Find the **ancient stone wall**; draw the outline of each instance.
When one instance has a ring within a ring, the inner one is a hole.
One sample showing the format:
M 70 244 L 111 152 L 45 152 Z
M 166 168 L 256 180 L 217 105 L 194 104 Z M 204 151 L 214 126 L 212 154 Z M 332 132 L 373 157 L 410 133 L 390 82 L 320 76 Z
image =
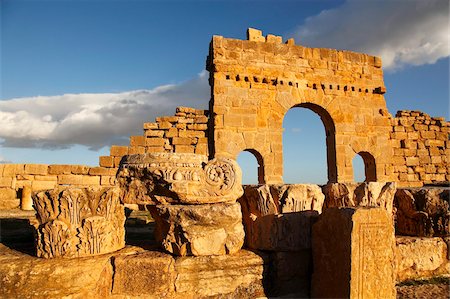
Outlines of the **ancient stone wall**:
M 19 207 L 20 201 L 24 187 L 29 187 L 33 191 L 52 189 L 58 186 L 73 186 L 77 187 L 104 186 L 112 186 L 115 182 L 116 168 L 93 167 L 82 165 L 57 165 L 35 164 L 0 164 L 0 209 L 9 209 Z
M 449 138 L 450 128 L 450 123 L 442 117 L 431 117 L 425 113 L 418 111 L 410 111 L 405 110 L 398 111 L 395 117 L 391 119 L 392 129 L 390 134 L 392 142 L 393 154 L 392 164 L 393 163 L 394 180 L 399 182 L 399 186 L 419 187 L 425 184 L 448 181 L 450 181 L 450 142 Z
M 255 155 L 261 167 L 259 174 L 259 183 L 282 183 L 283 167 L 282 132 L 283 119 L 287 111 L 294 107 L 302 107 L 312 110 L 320 116 L 324 124 L 326 135 L 328 170 L 328 178 L 330 182 L 345 182 L 353 180 L 353 172 L 352 161 L 355 155 L 360 154 L 366 163 L 366 176 L 369 181 L 391 181 L 391 157 L 389 149 L 389 134 L 391 127 L 384 97 L 385 88 L 380 58 L 364 54 L 328 49 L 311 48 L 295 45 L 292 39 L 283 44 L 281 37 L 272 35 L 262 36 L 260 30 L 248 29 L 248 40 L 240 40 L 214 36 L 211 43 L 207 66 L 209 71 L 213 97 L 210 102 L 210 111 L 213 122 L 212 148 L 214 156 L 236 158 L 241 151 L 247 150 Z
M 207 137 L 208 121 L 208 111 L 185 107 L 177 107 L 176 112 L 174 116 L 167 116 L 157 117 L 155 122 L 144 123 L 143 127 L 144 131 L 143 136 L 131 136 L 129 146 L 111 146 L 109 156 L 103 156 L 99 158 L 99 164 L 103 167 L 114 168 L 118 167 L 123 156 L 127 155 L 160 152 L 192 153 L 208 155 L 208 141 Z

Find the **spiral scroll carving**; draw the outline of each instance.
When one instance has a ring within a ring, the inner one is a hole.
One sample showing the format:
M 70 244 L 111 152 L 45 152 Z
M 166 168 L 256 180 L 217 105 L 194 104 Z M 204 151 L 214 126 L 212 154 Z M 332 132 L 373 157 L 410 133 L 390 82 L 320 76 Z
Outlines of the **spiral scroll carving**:
M 227 191 L 232 189 L 236 182 L 236 171 L 234 168 L 232 163 L 226 159 L 213 159 L 206 165 L 205 169 L 206 179 L 205 177 L 206 183 L 221 191 Z

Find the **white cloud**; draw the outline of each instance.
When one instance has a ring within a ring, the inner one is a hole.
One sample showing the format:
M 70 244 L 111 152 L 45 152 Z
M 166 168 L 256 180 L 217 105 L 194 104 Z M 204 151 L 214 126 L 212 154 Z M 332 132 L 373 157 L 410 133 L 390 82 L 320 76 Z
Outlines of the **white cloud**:
M 439 59 L 450 55 L 449 4 L 448 0 L 400 0 L 388 1 L 349 0 L 337 8 L 323 11 L 317 15 L 306 19 L 305 23 L 296 29 L 292 34 L 300 44 L 316 47 L 323 47 L 345 49 L 368 53 L 382 57 L 384 68 L 389 69 L 394 69 L 407 65 L 418 65 L 435 63 Z
M 153 122 L 156 116 L 173 115 L 177 106 L 189 106 L 206 109 L 210 95 L 207 77 L 207 72 L 202 72 L 195 78 L 180 84 L 160 86 L 151 90 L 140 90 L 118 93 L 88 94 L 67 94 L 59 96 L 42 96 L 4 100 L 0 101 L 0 138 L 2 146 L 22 147 L 66 148 L 76 144 L 85 145 L 92 149 L 97 149 L 114 144 L 127 144 L 129 135 L 142 135 L 142 122 Z

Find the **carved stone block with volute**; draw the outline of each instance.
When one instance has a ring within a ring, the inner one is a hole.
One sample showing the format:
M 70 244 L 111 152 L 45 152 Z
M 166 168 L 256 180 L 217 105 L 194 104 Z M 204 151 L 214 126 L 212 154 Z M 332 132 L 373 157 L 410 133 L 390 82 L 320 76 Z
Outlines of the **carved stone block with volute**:
M 78 257 L 109 253 L 125 247 L 125 237 L 124 224 L 125 220 L 124 207 L 120 202 L 119 189 L 114 187 L 76 188 L 67 187 L 38 192 L 33 196 L 34 206 L 37 212 L 37 218 L 39 223 L 37 227 L 37 255 L 44 258 L 65 257 Z
M 233 160 L 225 158 L 216 158 L 209 161 L 206 155 L 179 153 L 149 153 L 124 156 L 117 175 L 118 182 L 122 190 L 122 199 L 123 203 L 156 205 L 165 204 L 198 204 L 228 202 L 233 202 L 243 194 L 241 183 L 242 174 L 239 165 Z

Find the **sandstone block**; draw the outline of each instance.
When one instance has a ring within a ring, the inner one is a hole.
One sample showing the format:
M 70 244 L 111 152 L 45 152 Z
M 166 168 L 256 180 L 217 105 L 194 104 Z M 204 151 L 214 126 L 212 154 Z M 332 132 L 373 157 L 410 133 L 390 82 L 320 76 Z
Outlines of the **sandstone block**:
M 238 298 L 256 298 L 265 297 L 262 281 L 266 261 L 259 255 L 247 250 L 242 250 L 232 255 L 185 257 L 175 259 L 175 270 L 177 274 L 175 284 L 176 293 L 185 298 L 192 294 L 197 298 L 211 298 L 215 297 Z
M 46 175 L 48 172 L 48 165 L 40 164 L 26 164 L 25 167 L 25 171 L 27 174 L 31 174 Z
M 117 177 L 123 193 L 122 197 L 123 203 L 146 204 L 157 204 L 176 203 L 195 204 L 225 202 L 233 202 L 242 195 L 241 176 L 241 171 L 238 164 L 234 160 L 223 158 L 218 158 L 208 161 L 207 156 L 192 154 L 166 153 L 151 153 L 143 155 L 131 155 L 125 157 L 122 166 L 119 170 Z
M 5 177 L 10 176 L 14 176 L 18 174 L 25 174 L 25 164 L 4 164 L 3 167 L 3 176 Z
M 114 158 L 110 156 L 100 156 L 99 159 L 99 166 L 102 167 L 114 167 Z
M 155 239 L 161 244 L 162 248 L 171 253 L 182 256 L 191 255 L 197 256 L 214 255 L 233 254 L 240 250 L 244 242 L 244 230 L 242 224 L 242 216 L 239 203 L 218 203 L 216 204 L 190 205 L 161 205 L 151 208 L 151 213 L 156 222 Z
M 313 228 L 313 256 L 314 272 L 312 278 L 312 297 L 317 298 L 396 298 L 395 279 L 395 261 L 394 257 L 395 243 L 392 219 L 388 212 L 381 208 L 332 208 L 324 211 Z
M 172 144 L 177 145 L 191 145 L 196 143 L 196 138 L 190 138 L 178 137 L 174 137 L 172 140 Z
M 20 202 L 18 198 L 16 198 L 17 196 L 16 190 L 6 187 L 0 187 L 0 209 L 11 209 L 16 208 L 18 207 Z
M 144 146 L 145 144 L 145 137 L 143 136 L 131 136 L 130 139 L 130 146 Z
M 57 182 L 56 181 L 52 181 L 44 180 L 46 181 L 33 180 L 31 186 L 33 191 L 38 191 L 52 189 L 56 187 L 57 186 Z
M 323 187 L 323 192 L 325 195 L 325 208 L 336 207 L 356 207 L 360 206 L 369 207 L 381 207 L 388 211 L 393 216 L 393 203 L 396 190 L 396 183 L 374 182 L 367 182 L 365 183 L 334 183 L 328 184 Z
M 0 177 L 0 187 L 5 187 L 12 188 L 13 186 L 13 179 L 15 182 L 15 178 L 11 177 Z
M 244 194 L 239 200 L 242 206 L 243 218 L 246 234 L 246 246 L 253 249 L 282 251 L 296 251 L 311 247 L 311 228 L 318 215 L 322 212 L 322 207 L 324 200 L 324 196 L 321 189 L 318 185 L 304 184 L 298 184 L 294 185 L 277 185 L 245 186 Z
M 77 257 L 102 254 L 119 250 L 125 246 L 125 237 L 124 224 L 125 220 L 124 209 L 119 199 L 120 191 L 116 188 L 93 187 L 89 188 L 58 188 L 37 193 L 33 197 L 33 203 L 36 210 L 39 223 L 37 227 L 37 255 L 44 258 L 65 257 Z
M 74 174 L 80 174 L 85 175 L 89 173 L 90 167 L 85 165 L 70 165 L 71 173 Z
M 128 154 L 128 147 L 126 146 L 120 146 L 112 145 L 110 149 L 110 155 L 113 156 L 117 157 L 121 157 Z
M 143 129 L 146 130 L 158 129 L 158 124 L 156 123 L 152 123 L 148 122 L 150 123 L 144 123 L 143 125 Z
M 395 199 L 394 204 L 396 208 L 396 221 L 395 225 L 397 234 L 415 236 L 444 236 L 450 234 L 450 223 L 449 192 L 448 188 L 427 188 L 423 187 L 419 189 L 412 188 L 406 189 L 399 189 L 395 194 Z
M 83 176 L 82 179 L 82 185 L 89 186 L 99 186 L 100 184 L 100 176 L 94 176 L 90 175 L 88 176 Z
M 82 175 L 58 175 L 58 184 L 63 185 L 81 185 L 82 183 Z
M 395 251 L 397 267 L 397 281 L 414 280 L 434 277 L 444 275 L 448 275 L 450 272 L 449 251 L 448 244 L 441 238 L 401 237 L 396 237 L 396 251 Z
M 168 132 L 165 130 L 146 130 L 144 134 L 145 137 L 156 137 L 160 138 L 164 137 L 165 132 Z
M 261 42 L 265 42 L 266 40 L 267 39 L 263 36 L 262 35 L 262 31 L 257 29 L 252 28 L 248 28 L 247 31 L 247 40 L 252 41 Z
M 88 174 L 92 176 L 105 175 L 110 175 L 111 168 L 99 167 L 93 167 L 89 169 L 89 173 Z
M 146 141 L 146 146 L 164 146 L 165 142 L 165 139 L 161 138 L 147 138 Z
M 143 296 L 158 298 L 168 298 L 173 296 L 175 283 L 176 274 L 174 270 L 174 259 L 170 255 L 154 251 L 148 251 L 130 255 L 121 255 L 114 258 L 114 282 L 112 291 L 112 295 Z

